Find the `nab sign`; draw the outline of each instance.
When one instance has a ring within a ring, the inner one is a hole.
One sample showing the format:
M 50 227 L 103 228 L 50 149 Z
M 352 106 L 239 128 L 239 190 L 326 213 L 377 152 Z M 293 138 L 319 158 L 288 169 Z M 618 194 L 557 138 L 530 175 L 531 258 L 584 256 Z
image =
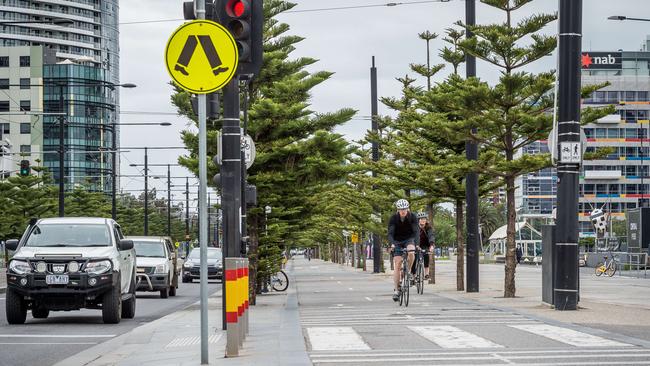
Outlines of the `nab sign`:
M 614 69 L 619 70 L 622 68 L 622 53 L 618 52 L 588 52 L 586 53 L 582 53 L 581 57 L 582 65 L 582 70 L 593 69 L 606 69 L 610 70 Z

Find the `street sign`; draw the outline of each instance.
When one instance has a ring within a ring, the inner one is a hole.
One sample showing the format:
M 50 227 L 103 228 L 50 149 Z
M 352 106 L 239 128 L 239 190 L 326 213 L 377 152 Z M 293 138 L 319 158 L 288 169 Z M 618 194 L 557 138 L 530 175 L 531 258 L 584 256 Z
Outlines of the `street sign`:
M 561 142 L 560 145 L 560 163 L 581 163 L 582 159 L 582 151 L 581 142 Z
M 250 135 L 242 136 L 241 143 L 241 148 L 245 155 L 245 160 L 246 168 L 249 169 L 252 165 L 255 159 L 256 155 L 255 145 L 253 140 Z
M 245 160 L 246 168 L 249 169 L 252 165 L 255 160 L 256 156 L 256 151 L 254 141 L 250 135 L 246 135 L 241 137 L 241 149 L 245 155 Z M 218 148 L 217 155 L 215 155 L 214 163 L 218 165 L 222 165 L 223 147 L 223 141 L 221 133 L 217 133 L 217 142 Z
M 212 93 L 224 87 L 234 76 L 238 65 L 238 51 L 234 38 L 224 27 L 217 23 L 209 20 L 195 20 L 184 24 L 177 28 L 169 39 L 165 52 L 165 62 L 169 74 L 178 86 L 191 93 L 202 94 Z
M 549 134 L 547 141 L 547 145 L 551 154 L 551 158 L 554 166 L 558 159 L 557 142 L 556 128 L 555 126 Z M 581 128 L 580 133 L 580 140 L 582 144 L 582 154 L 584 154 L 586 150 L 587 146 L 587 138 L 584 132 L 583 128 Z
M 358 243 L 359 240 L 358 235 L 356 232 L 353 232 L 351 236 L 351 239 L 352 243 Z

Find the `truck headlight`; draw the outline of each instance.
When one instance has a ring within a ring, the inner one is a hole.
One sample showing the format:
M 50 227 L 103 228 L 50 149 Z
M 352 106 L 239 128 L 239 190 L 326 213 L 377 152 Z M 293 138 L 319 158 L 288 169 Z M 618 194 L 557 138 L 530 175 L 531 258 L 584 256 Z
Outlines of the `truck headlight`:
M 21 275 L 31 272 L 31 266 L 26 261 L 16 260 L 12 260 L 9 265 L 9 270 L 13 272 L 14 273 Z
M 111 270 L 112 268 L 112 263 L 108 260 L 100 260 L 102 261 L 89 262 L 86 264 L 85 271 L 86 273 L 98 275 L 98 274 L 102 274 Z
M 193 265 L 193 263 L 189 261 L 188 261 L 184 263 L 183 267 L 186 268 L 191 268 Z
M 168 273 L 169 270 L 167 264 L 160 264 L 155 267 L 155 274 L 164 274 Z

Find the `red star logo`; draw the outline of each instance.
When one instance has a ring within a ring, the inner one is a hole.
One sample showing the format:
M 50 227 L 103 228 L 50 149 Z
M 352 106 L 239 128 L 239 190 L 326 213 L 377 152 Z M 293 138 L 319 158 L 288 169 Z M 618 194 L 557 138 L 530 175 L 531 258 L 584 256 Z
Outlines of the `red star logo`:
M 588 53 L 586 54 L 582 54 L 581 61 L 582 59 L 582 67 L 585 68 L 589 68 L 589 67 L 593 62 L 592 63 L 592 58 Z

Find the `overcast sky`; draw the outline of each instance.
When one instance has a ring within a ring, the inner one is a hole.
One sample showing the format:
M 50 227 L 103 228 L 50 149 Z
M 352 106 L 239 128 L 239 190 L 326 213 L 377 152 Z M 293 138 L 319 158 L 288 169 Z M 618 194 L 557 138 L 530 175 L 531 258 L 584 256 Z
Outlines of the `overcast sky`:
M 379 96 L 399 96 L 399 85 L 395 78 L 410 74 L 409 63 L 426 63 L 426 45 L 416 34 L 426 30 L 442 35 L 455 21 L 464 19 L 465 1 L 453 0 L 448 2 L 418 4 L 347 10 L 287 13 L 280 16 L 280 20 L 291 25 L 290 33 L 307 38 L 298 45 L 292 57 L 309 56 L 320 60 L 309 71 L 325 70 L 335 72 L 332 78 L 314 89 L 310 107 L 316 112 L 325 112 L 347 107 L 358 109 L 358 117 L 337 130 L 351 140 L 360 139 L 370 127 L 370 121 L 362 119 L 370 114 L 369 70 L 372 56 L 377 58 Z M 172 127 L 146 127 L 122 126 L 121 143 L 123 147 L 146 146 L 182 146 L 180 131 L 191 127 L 185 118 L 177 117 L 170 102 L 171 88 L 168 84 L 169 78 L 165 69 L 163 56 L 167 39 L 183 20 L 135 24 L 120 24 L 120 62 L 121 82 L 136 83 L 138 88 L 121 90 L 121 122 L 173 122 Z M 621 15 L 650 18 L 649 0 L 583 0 L 583 50 L 610 51 L 621 49 L 628 51 L 639 50 L 650 32 L 650 23 L 644 22 L 606 20 L 609 15 Z M 140 21 L 182 19 L 182 0 L 130 0 L 121 2 L 120 23 Z M 357 5 L 380 4 L 388 2 L 379 0 L 297 0 L 295 10 L 302 10 Z M 536 0 L 516 13 L 516 19 L 536 13 L 557 11 L 558 0 Z M 133 150 L 122 155 L 121 175 L 141 174 L 128 164 L 144 162 L 143 150 Z M 152 150 L 148 161 L 153 164 L 175 162 L 184 150 Z M 477 23 L 481 24 L 505 21 L 502 15 L 477 1 Z M 477 61 L 477 76 L 493 82 L 498 76 L 497 71 L 485 63 Z M 555 57 L 549 57 L 530 67 L 531 72 L 555 68 Z M 143 179 L 123 178 L 121 187 L 126 190 L 142 189 Z M 433 64 L 442 63 L 437 51 L 445 44 L 440 37 L 431 44 Z M 150 186 L 166 190 L 165 180 L 150 180 Z M 172 175 L 185 176 L 189 173 L 182 167 L 172 167 Z M 165 167 L 151 167 L 151 174 L 166 174 Z M 544 29 L 547 34 L 556 33 L 557 22 Z M 379 114 L 390 114 L 388 110 L 380 104 Z M 443 70 L 438 76 L 438 80 L 444 78 L 448 71 Z M 131 114 L 144 111 L 162 114 Z M 174 192 L 179 199 L 182 192 Z M 425 86 L 425 80 L 418 81 Z

